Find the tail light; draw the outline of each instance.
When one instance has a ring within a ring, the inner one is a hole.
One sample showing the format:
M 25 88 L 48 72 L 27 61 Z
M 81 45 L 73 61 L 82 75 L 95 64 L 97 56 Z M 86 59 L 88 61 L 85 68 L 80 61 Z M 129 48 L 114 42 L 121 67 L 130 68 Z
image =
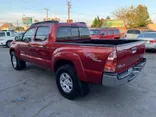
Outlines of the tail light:
M 115 72 L 117 64 L 117 52 L 115 48 L 112 53 L 108 56 L 105 66 L 104 71 L 107 72 Z
M 125 39 L 127 37 L 126 33 L 125 35 Z
M 150 40 L 150 43 L 156 43 L 156 40 Z

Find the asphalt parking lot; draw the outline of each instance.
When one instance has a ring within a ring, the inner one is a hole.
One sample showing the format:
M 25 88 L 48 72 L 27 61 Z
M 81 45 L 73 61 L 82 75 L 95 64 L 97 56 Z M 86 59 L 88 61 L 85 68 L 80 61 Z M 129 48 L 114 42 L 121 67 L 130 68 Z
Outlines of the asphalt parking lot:
M 125 85 L 115 88 L 107 88 L 102 86 L 92 85 L 90 94 L 83 98 L 79 98 L 73 101 L 70 101 L 61 96 L 57 89 L 55 82 L 55 74 L 50 71 L 40 68 L 30 64 L 28 66 L 25 70 L 21 71 L 15 71 L 12 67 L 10 61 L 10 57 L 8 51 L 10 49 L 0 47 L 0 117 L 155 117 L 156 115 L 156 53 L 146 53 L 146 57 L 148 61 L 142 73 L 136 79 L 129 83 Z

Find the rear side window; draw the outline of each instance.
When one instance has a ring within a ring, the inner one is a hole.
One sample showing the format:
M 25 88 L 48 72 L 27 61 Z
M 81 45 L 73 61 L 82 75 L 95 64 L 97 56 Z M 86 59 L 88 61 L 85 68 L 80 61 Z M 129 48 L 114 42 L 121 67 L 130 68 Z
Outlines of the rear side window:
M 90 38 L 90 33 L 88 28 L 86 27 L 79 27 L 80 37 L 81 38 Z
M 57 40 L 70 39 L 71 37 L 71 27 L 59 27 L 57 31 L 57 35 L 56 36 Z
M 114 31 L 115 34 L 120 34 L 120 31 L 116 29 Z
M 79 31 L 78 27 L 72 27 L 71 30 L 71 34 L 72 38 L 79 38 Z
M 109 29 L 108 30 L 108 35 L 112 35 L 113 34 L 113 30 Z
M 49 35 L 50 27 L 39 27 L 36 34 L 35 40 L 38 41 L 43 41 L 47 40 Z
M 5 36 L 5 32 L 0 32 L 0 37 L 1 37 Z
M 10 32 L 7 32 L 7 36 L 10 36 Z

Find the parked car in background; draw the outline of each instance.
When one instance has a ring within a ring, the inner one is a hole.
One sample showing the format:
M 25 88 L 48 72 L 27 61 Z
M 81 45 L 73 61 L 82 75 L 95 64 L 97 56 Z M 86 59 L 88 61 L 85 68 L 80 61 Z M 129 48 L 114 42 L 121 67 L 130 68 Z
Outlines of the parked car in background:
M 143 33 L 138 29 L 128 29 L 125 35 L 125 39 L 138 39 L 136 38 L 140 35 L 139 34 Z
M 96 28 L 94 29 L 90 29 L 91 39 L 120 39 L 120 31 L 118 29 L 114 28 Z
M 149 49 L 156 50 L 156 32 L 143 32 L 145 33 L 141 33 L 138 37 L 139 40 L 144 40 L 145 42 L 146 49 Z
M 8 47 L 10 47 L 10 43 L 14 40 L 15 33 L 14 33 L 10 31 L 0 31 L 0 45 Z
M 101 40 L 103 39 L 95 40 L 91 40 L 89 30 L 85 23 L 60 23 L 56 21 L 46 21 L 44 22 L 39 22 L 32 25 L 30 27 L 24 34 L 21 39 L 16 40 L 11 43 L 10 53 L 11 61 L 12 65 L 15 70 L 23 70 L 26 66 L 26 62 L 30 62 L 44 68 L 49 69 L 56 72 L 56 83 L 59 90 L 61 94 L 65 97 L 69 99 L 75 99 L 79 95 L 86 95 L 89 91 L 88 83 L 101 84 L 105 86 L 115 87 L 120 85 L 132 81 L 140 73 L 146 62 L 146 59 L 144 58 L 145 46 L 143 41 L 135 40 Z

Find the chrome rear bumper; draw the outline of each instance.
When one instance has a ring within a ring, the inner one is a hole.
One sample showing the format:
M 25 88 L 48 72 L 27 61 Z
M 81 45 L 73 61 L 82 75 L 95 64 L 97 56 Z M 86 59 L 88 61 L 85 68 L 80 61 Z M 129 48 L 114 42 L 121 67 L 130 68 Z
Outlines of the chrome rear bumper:
M 146 63 L 146 59 L 144 58 L 141 62 L 129 69 L 119 74 L 113 73 L 104 73 L 102 80 L 102 84 L 105 86 L 110 87 L 115 87 L 126 83 L 131 81 L 140 74 L 141 70 L 142 70 Z

